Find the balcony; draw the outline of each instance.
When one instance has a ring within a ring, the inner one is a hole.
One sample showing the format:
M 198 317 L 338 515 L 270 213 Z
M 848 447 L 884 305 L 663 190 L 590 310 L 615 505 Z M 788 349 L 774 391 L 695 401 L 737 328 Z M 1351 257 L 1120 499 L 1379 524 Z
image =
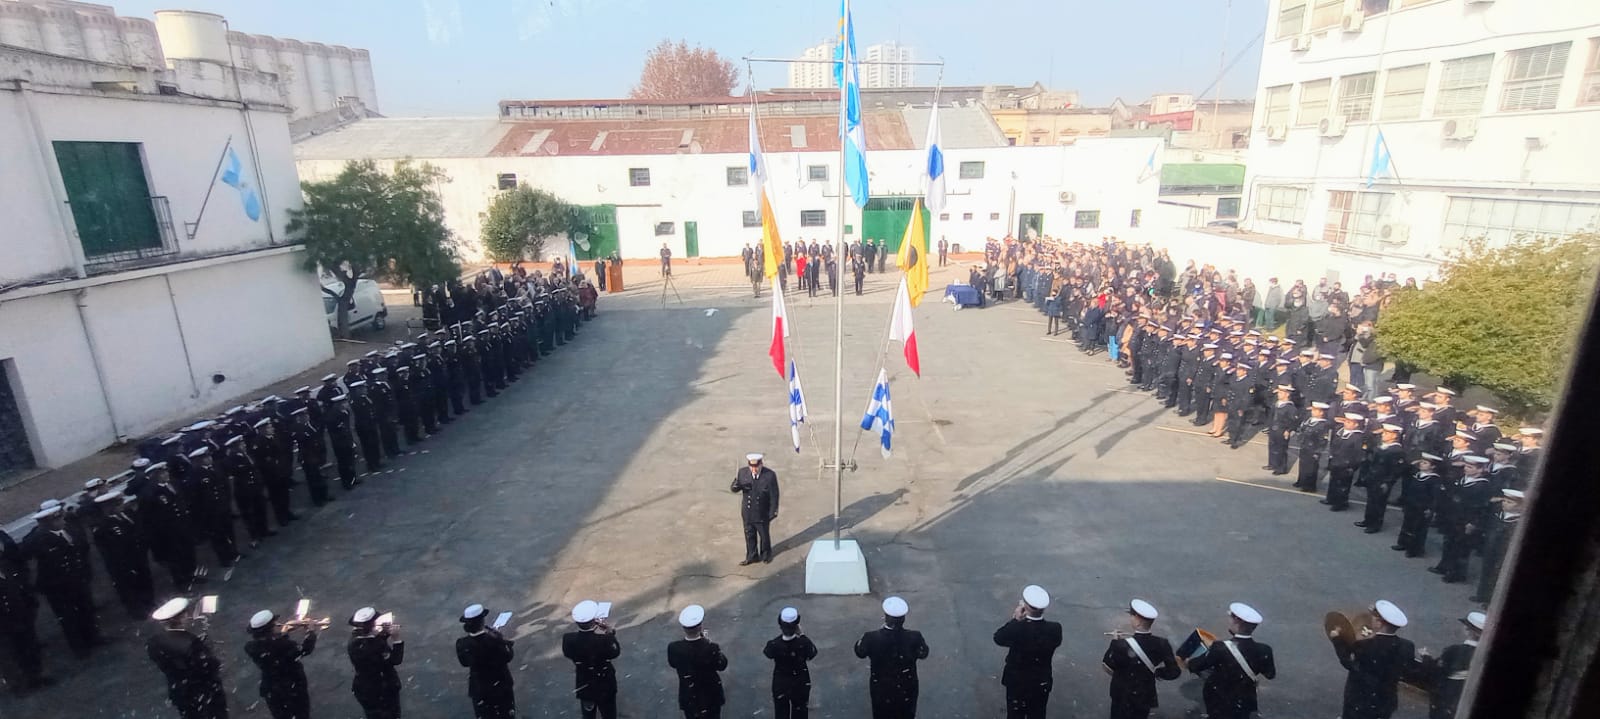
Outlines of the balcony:
M 146 196 L 139 202 L 98 202 L 92 197 L 67 202 L 78 228 L 78 238 L 83 248 L 86 272 L 91 275 L 103 274 L 159 264 L 178 253 L 179 249 L 168 198 L 164 196 Z

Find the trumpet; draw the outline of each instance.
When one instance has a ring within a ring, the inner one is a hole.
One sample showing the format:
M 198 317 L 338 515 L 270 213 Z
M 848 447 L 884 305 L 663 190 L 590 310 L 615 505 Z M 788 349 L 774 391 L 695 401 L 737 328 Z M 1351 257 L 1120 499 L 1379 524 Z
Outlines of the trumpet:
M 331 625 L 331 618 L 327 617 L 316 619 L 305 617 L 299 617 L 286 620 L 279 624 L 279 631 L 286 634 L 296 629 L 303 628 L 316 631 L 326 631 Z

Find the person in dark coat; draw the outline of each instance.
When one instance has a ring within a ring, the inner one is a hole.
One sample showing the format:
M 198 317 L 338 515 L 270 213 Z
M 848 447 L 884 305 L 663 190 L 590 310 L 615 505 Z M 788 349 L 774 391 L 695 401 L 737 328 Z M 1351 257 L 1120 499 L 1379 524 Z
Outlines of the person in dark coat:
M 700 605 L 690 605 L 680 612 L 678 620 L 686 638 L 670 643 L 667 648 L 668 665 L 676 671 L 678 678 L 678 704 L 686 719 L 719 719 L 725 699 L 720 674 L 729 664 L 719 645 L 710 641 L 703 628 L 705 611 Z
M 1465 637 L 1463 642 L 1446 648 L 1436 660 L 1424 653 L 1421 661 L 1422 669 L 1430 694 L 1430 704 L 1429 719 L 1455 719 L 1466 680 L 1487 619 L 1483 612 L 1473 611 L 1460 620 L 1463 625 Z
M 1338 630 L 1333 630 L 1329 635 L 1339 660 L 1348 672 L 1344 690 L 1341 719 L 1390 719 L 1398 706 L 1398 684 L 1402 678 L 1418 677 L 1421 668 L 1413 642 L 1397 636 L 1396 632 L 1409 622 L 1404 612 L 1388 600 L 1379 600 L 1372 609 L 1374 616 L 1367 637 L 1341 637 Z
M 150 636 L 146 643 L 147 654 L 166 678 L 169 700 L 178 711 L 181 719 L 226 719 L 228 715 L 226 696 L 221 675 L 221 664 L 203 635 L 197 635 L 188 630 L 190 600 L 181 597 L 172 599 L 158 608 L 151 616 L 163 629 Z
M 617 685 L 615 669 L 612 663 L 622 653 L 614 630 L 600 616 L 600 604 L 591 600 L 583 600 L 572 609 L 572 618 L 578 629 L 562 637 L 562 654 L 574 663 L 575 683 L 574 696 L 579 700 L 582 719 L 617 719 L 616 703 Z
M 516 716 L 514 683 L 509 665 L 514 656 L 513 641 L 504 638 L 499 631 L 486 625 L 486 609 L 480 604 L 472 604 L 465 609 L 460 620 L 467 635 L 457 639 L 455 647 L 458 662 L 469 669 L 468 692 L 476 719 L 512 719 Z
M 1379 443 L 1364 466 L 1362 475 L 1366 488 L 1366 507 L 1363 519 L 1354 524 L 1362 528 L 1367 535 L 1382 531 L 1390 494 L 1393 486 L 1400 483 L 1406 475 L 1405 450 L 1400 441 L 1402 427 L 1396 424 L 1384 423 L 1379 428 Z
M 800 631 L 800 615 L 795 608 L 785 607 L 780 612 L 778 622 L 781 635 L 768 641 L 763 650 L 763 655 L 774 661 L 771 690 L 777 719 L 806 719 L 811 686 L 808 662 L 816 657 L 817 649 L 814 643 Z
M 29 585 L 25 563 L 20 567 L 14 562 L 0 562 L 0 650 L 3 654 L 0 670 L 14 669 L 16 677 L 6 673 L 3 677 L 16 693 L 24 693 L 54 682 L 43 674 L 42 648 L 37 635 L 36 623 L 39 604 Z M 10 537 L 0 530 L 0 542 L 11 543 Z
M 1268 436 L 1268 463 L 1262 468 L 1271 471 L 1273 475 L 1283 475 L 1289 473 L 1289 458 L 1288 454 L 1290 435 L 1301 423 L 1300 412 L 1290 398 L 1293 389 L 1292 385 L 1281 384 L 1276 386 L 1276 402 L 1270 410 L 1267 432 Z
M 87 657 L 93 648 L 103 643 L 95 613 L 91 584 L 90 548 L 87 539 L 68 530 L 64 522 L 65 509 L 58 503 L 53 503 L 31 516 L 39 526 L 24 539 L 22 550 L 35 561 L 34 586 L 45 598 L 57 618 L 67 643 L 74 654 L 80 658 Z
M 265 480 L 249 453 L 245 436 L 237 435 L 228 439 L 224 444 L 224 453 L 221 461 L 225 475 L 231 483 L 234 500 L 246 529 L 252 548 L 257 547 L 260 541 L 277 534 L 268 527 L 268 516 Z
M 176 590 L 181 593 L 188 592 L 197 580 L 203 579 L 205 572 L 198 564 L 195 548 L 200 539 L 200 533 L 189 506 L 189 501 L 173 482 L 166 462 L 154 462 L 145 469 L 147 481 L 139 496 L 140 522 L 145 530 L 152 556 L 168 570 Z
M 1308 416 L 1300 425 L 1297 431 L 1299 441 L 1298 454 L 1298 474 L 1294 487 L 1303 492 L 1313 493 L 1317 491 L 1320 478 L 1321 457 L 1329 442 L 1329 436 L 1333 425 L 1325 418 L 1330 406 L 1322 402 L 1313 402 L 1308 405 Z
M 1329 506 L 1330 511 L 1344 511 L 1348 509 L 1348 499 L 1356 471 L 1365 459 L 1365 433 L 1358 429 L 1364 418 L 1356 414 L 1347 414 L 1338 418 L 1342 428 L 1330 437 L 1328 454 L 1329 484 L 1326 496 L 1321 503 Z
M 1442 532 L 1444 540 L 1439 564 L 1429 569 L 1431 573 L 1441 574 L 1445 583 L 1466 582 L 1470 553 L 1480 546 L 1484 531 L 1493 520 L 1492 497 L 1496 494 L 1485 473 L 1488 462 L 1487 458 L 1475 455 L 1464 455 L 1463 478 L 1447 493 Z
M 95 498 L 96 505 L 101 508 L 102 518 L 92 530 L 92 536 L 106 567 L 108 576 L 123 606 L 131 619 L 144 619 L 155 608 L 155 594 L 149 560 L 149 550 L 144 528 L 140 527 L 130 504 L 134 501 L 114 489 Z
M 1232 381 L 1229 386 L 1226 405 L 1228 413 L 1227 422 L 1226 442 L 1231 449 L 1237 449 L 1245 443 L 1246 414 L 1254 402 L 1256 383 L 1249 377 L 1252 367 L 1241 360 L 1234 365 Z
M 366 380 L 358 380 L 351 383 L 349 387 L 351 395 L 348 401 L 353 426 L 364 460 L 366 474 L 371 474 L 382 468 L 383 445 L 379 433 L 379 421 L 376 404 L 370 395 Z
M 355 469 L 356 441 L 347 396 L 339 393 L 329 400 L 325 413 L 325 423 L 328 436 L 335 458 L 335 463 L 342 487 L 347 491 L 353 488 L 359 482 Z
M 1263 617 L 1250 606 L 1236 602 L 1230 606 L 1230 639 L 1213 641 L 1207 651 L 1189 662 L 1188 667 L 1193 674 L 1205 674 L 1202 696 L 1208 719 L 1249 719 L 1257 709 L 1257 684 L 1263 679 L 1275 679 L 1276 669 L 1271 647 L 1254 640 L 1253 634 Z
M 1052 659 L 1062 642 L 1061 624 L 1042 618 L 1050 602 L 1049 594 L 1038 585 L 1029 585 L 1022 591 L 1022 597 L 1008 622 L 996 631 L 993 638 L 995 644 L 1008 649 L 1001 682 L 1006 690 L 1006 719 L 1043 719 L 1053 685 Z
M 869 692 L 873 719 L 915 719 L 919 690 L 916 662 L 929 657 L 929 648 L 920 632 L 904 629 L 904 622 L 909 609 L 907 603 L 899 597 L 892 596 L 883 601 L 884 623 L 881 628 L 866 633 L 854 644 L 854 652 L 858 658 L 870 660 Z
M 363 607 L 354 614 L 349 623 L 353 627 L 352 636 L 347 645 L 347 653 L 354 670 L 352 692 L 363 709 L 365 719 L 399 719 L 401 712 L 400 692 L 402 685 L 396 669 L 404 660 L 404 641 L 399 636 L 398 629 L 388 622 L 381 626 L 376 625 L 378 614 L 372 607 Z
M 1400 498 L 1402 510 L 1402 522 L 1397 542 L 1390 549 L 1397 551 L 1404 551 L 1407 558 L 1423 557 L 1425 549 L 1431 514 L 1437 502 L 1437 496 L 1441 489 L 1441 479 L 1434 469 L 1442 459 L 1437 455 L 1429 452 L 1422 452 L 1412 463 L 1413 469 L 1403 481 Z
M 311 623 L 304 624 L 305 636 L 298 642 L 293 639 L 274 613 L 268 610 L 260 610 L 249 621 L 250 640 L 245 643 L 243 650 L 261 672 L 258 691 L 273 719 L 310 719 L 310 701 L 307 678 L 302 660 L 314 651 L 318 636 L 316 625 Z
M 231 481 L 215 466 L 211 450 L 205 445 L 188 454 L 191 465 L 188 480 L 188 487 L 197 523 L 211 547 L 220 565 L 226 568 L 234 567 L 240 557 L 237 546 Z
M 305 407 L 293 411 L 294 424 L 290 430 L 290 436 L 295 447 L 304 476 L 306 485 L 314 505 L 320 507 L 330 501 L 326 481 L 321 472 L 321 467 L 325 454 L 325 444 L 322 431 L 315 426 Z
M 1128 610 L 1133 631 L 1131 636 L 1116 632 L 1102 659 L 1102 666 L 1110 676 L 1111 719 L 1146 719 L 1152 709 L 1159 705 L 1156 688 L 1157 680 L 1173 680 L 1181 676 L 1182 670 L 1167 639 L 1150 633 L 1154 623 L 1159 615 L 1155 607 L 1145 600 L 1133 599 Z
M 1506 488 L 1500 490 L 1501 495 L 1499 511 L 1493 512 L 1484 529 L 1484 539 L 1481 549 L 1483 564 L 1476 591 L 1471 601 L 1487 605 L 1492 598 L 1512 538 L 1520 521 L 1525 493 L 1521 490 Z
M 770 522 L 778 516 L 780 492 L 776 473 L 763 465 L 763 455 L 758 453 L 747 454 L 747 466 L 740 468 L 730 488 L 730 492 L 742 494 L 741 516 L 743 521 L 746 555 L 740 566 L 748 565 L 757 561 L 770 563 L 772 559 L 772 548 L 770 534 Z

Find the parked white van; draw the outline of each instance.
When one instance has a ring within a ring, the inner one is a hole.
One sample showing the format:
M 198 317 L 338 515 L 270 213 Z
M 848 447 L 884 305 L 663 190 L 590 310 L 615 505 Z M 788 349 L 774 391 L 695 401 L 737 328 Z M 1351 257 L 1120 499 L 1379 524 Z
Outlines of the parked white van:
M 349 328 L 355 330 L 369 325 L 374 329 L 382 330 L 386 327 L 387 309 L 382 293 L 376 281 L 368 279 L 362 279 L 357 281 L 352 301 L 353 305 L 348 314 Z M 330 330 L 337 331 L 338 320 L 336 311 L 338 298 L 343 288 L 341 283 L 336 282 L 324 285 L 323 299 L 327 320 Z

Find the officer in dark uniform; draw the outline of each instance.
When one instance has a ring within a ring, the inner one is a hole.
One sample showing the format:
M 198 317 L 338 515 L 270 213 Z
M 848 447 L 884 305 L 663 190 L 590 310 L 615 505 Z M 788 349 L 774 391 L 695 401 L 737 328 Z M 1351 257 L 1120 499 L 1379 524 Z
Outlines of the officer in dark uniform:
M 742 493 L 741 517 L 743 522 L 747 557 L 739 564 L 743 566 L 759 561 L 770 563 L 773 555 L 770 534 L 770 522 L 778 516 L 780 492 L 776 473 L 763 465 L 763 455 L 759 453 L 747 454 L 747 466 L 740 468 L 730 488 L 732 493 Z
M 864 259 L 858 255 L 854 255 L 851 260 L 851 268 L 854 279 L 855 294 L 859 296 L 863 294 L 864 277 L 866 273 L 866 265 Z
M 389 369 L 380 367 L 373 370 L 368 393 L 373 402 L 376 427 L 385 458 L 394 459 L 400 455 L 399 433 L 396 400 L 396 396 L 389 380 Z
M 1271 646 L 1253 640 L 1253 633 L 1263 619 L 1256 610 L 1242 603 L 1235 603 L 1230 606 L 1230 639 L 1214 641 L 1205 653 L 1188 662 L 1188 669 L 1195 674 L 1206 674 L 1201 694 L 1208 719 L 1249 719 L 1257 709 L 1257 684 L 1261 678 L 1274 679 L 1276 672 Z
M 233 495 L 231 483 L 214 465 L 211 451 L 208 447 L 202 446 L 189 453 L 189 458 L 192 464 L 190 472 L 190 492 L 197 522 L 215 554 L 220 565 L 226 568 L 232 568 L 240 557 L 237 547 L 233 508 Z
M 187 629 L 189 600 L 179 596 L 162 605 L 150 616 L 163 627 L 146 641 L 147 654 L 166 678 L 169 700 L 183 719 L 227 719 L 228 713 L 220 663 L 203 636 L 192 633 Z
M 1460 620 L 1463 625 L 1465 637 L 1463 642 L 1446 648 L 1436 660 L 1424 653 L 1422 658 L 1423 672 L 1428 679 L 1430 690 L 1430 704 L 1429 719 L 1454 719 L 1477 647 L 1486 624 L 1486 614 L 1474 610 Z
M 600 605 L 592 600 L 584 600 L 575 606 L 571 614 L 578 630 L 562 635 L 562 655 L 574 663 L 575 675 L 574 695 L 579 700 L 582 719 L 617 719 L 616 700 L 617 686 L 615 670 L 611 662 L 620 656 L 620 645 L 613 629 L 599 616 Z
M 1062 629 L 1059 623 L 1043 619 L 1043 615 L 1050 602 L 1048 592 L 1036 585 L 1029 585 L 1022 591 L 1022 596 L 1009 621 L 994 633 L 994 644 L 1008 649 L 1002 679 L 1006 691 L 1007 719 L 1043 719 L 1053 684 L 1052 662 L 1054 653 L 1062 644 Z
M 319 507 L 325 505 L 331 498 L 328 493 L 326 481 L 322 475 L 321 468 L 325 447 L 322 432 L 313 426 L 307 409 L 303 407 L 293 411 L 294 424 L 290 430 L 290 435 L 297 452 L 307 487 L 314 505 Z
M 1475 594 L 1470 600 L 1487 605 L 1492 598 L 1511 539 L 1521 518 L 1525 493 L 1519 489 L 1503 488 L 1501 494 L 1499 511 L 1493 512 L 1484 529 L 1484 538 L 1481 551 L 1483 558 L 1482 569 Z
M 1492 486 L 1485 474 L 1488 463 L 1487 458 L 1475 455 L 1464 455 L 1463 477 L 1447 496 L 1447 509 L 1442 530 L 1444 539 L 1440 563 L 1428 571 L 1441 575 L 1445 583 L 1466 582 L 1470 553 L 1479 547 L 1485 530 L 1492 520 L 1491 498 L 1495 495 Z
M 90 579 L 89 542 L 68 531 L 64 523 L 65 509 L 58 503 L 54 503 L 31 516 L 39 526 L 24 539 L 23 550 L 35 560 L 34 587 L 43 595 L 57 618 L 69 647 L 80 658 L 88 656 L 92 648 L 103 643 L 95 614 Z
M 146 531 L 152 556 L 167 568 L 178 592 L 188 592 L 194 583 L 204 577 L 204 570 L 198 566 L 195 547 L 200 540 L 200 532 L 189 506 L 189 499 L 174 486 L 166 462 L 154 462 L 144 470 L 148 480 L 139 498 L 140 520 Z
M 800 615 L 794 607 L 785 607 L 780 612 L 778 620 L 780 635 L 768 641 L 763 650 L 763 655 L 774 661 L 771 689 L 775 708 L 774 716 L 780 719 L 807 719 L 811 685 L 808 662 L 816 657 L 817 649 L 814 643 L 800 631 Z
M 436 412 L 434 385 L 434 377 L 429 368 L 426 354 L 419 353 L 411 355 L 411 379 L 412 401 L 420 420 L 424 436 L 438 434 L 440 426 Z
M 1408 619 L 1402 610 L 1387 600 L 1379 600 L 1374 606 L 1370 637 L 1340 637 L 1337 629 L 1330 633 L 1338 659 L 1348 672 L 1344 690 L 1341 719 L 1390 719 L 1398 705 L 1398 684 L 1401 679 L 1417 676 L 1421 666 L 1416 658 L 1416 651 L 1412 642 L 1396 635 L 1397 631 L 1407 625 Z
M 1363 519 L 1354 524 L 1362 528 L 1367 535 L 1382 531 L 1390 493 L 1394 485 L 1400 483 L 1406 475 L 1405 450 L 1400 441 L 1401 426 L 1385 422 L 1379 428 L 1379 443 L 1362 470 L 1362 474 L 1366 488 L 1366 507 Z
M 367 383 L 363 380 L 358 380 L 349 386 L 351 395 L 348 401 L 354 431 L 362 451 L 366 473 L 371 474 L 382 468 L 382 444 L 379 437 L 377 407 L 368 392 Z
M 43 675 L 42 652 L 36 629 L 38 603 L 29 584 L 25 565 L 6 560 L 0 563 L 0 652 L 4 652 L 5 661 L 0 662 L 0 668 L 8 666 L 15 668 L 19 675 L 4 677 L 16 693 L 23 693 L 54 682 Z M 0 530 L 4 542 L 10 542 L 9 536 Z
M 402 685 L 395 667 L 401 664 L 404 658 L 404 641 L 398 637 L 398 629 L 389 624 L 376 626 L 377 613 L 372 607 L 363 607 L 354 614 L 349 623 L 353 627 L 352 636 L 347 645 L 347 652 L 354 671 L 352 690 L 367 719 L 398 719 L 401 715 L 400 692 Z
M 429 343 L 426 360 L 433 382 L 432 400 L 434 407 L 434 414 L 441 425 L 453 422 L 450 405 L 450 391 L 452 380 L 448 371 L 448 365 L 443 355 L 443 344 L 439 340 Z
M 458 662 L 469 669 L 468 692 L 476 719 L 514 719 L 516 713 L 514 684 L 508 664 L 514 656 L 513 641 L 504 638 L 497 630 L 486 625 L 486 609 L 480 604 L 472 604 L 465 609 L 460 620 L 467 635 L 457 639 L 455 649 Z
M 1454 431 L 1437 421 L 1434 416 L 1437 405 L 1430 402 L 1421 402 L 1415 406 L 1413 422 L 1408 432 L 1404 433 L 1403 440 L 1407 454 L 1407 460 L 1413 462 L 1424 453 L 1442 455 L 1448 452 L 1449 444 L 1446 437 Z
M 1287 384 L 1278 384 L 1276 388 L 1276 402 L 1270 410 L 1267 433 L 1268 437 L 1268 464 L 1262 468 L 1271 471 L 1273 475 L 1287 474 L 1289 470 L 1288 452 L 1290 435 L 1301 423 L 1299 410 L 1293 403 L 1290 397 L 1294 387 Z
M 668 665 L 675 670 L 679 678 L 678 704 L 686 719 L 719 719 L 725 699 L 720 674 L 729 664 L 719 645 L 709 640 L 703 626 L 705 611 L 700 605 L 690 605 L 680 612 L 678 620 L 686 638 L 669 643 L 667 650 Z
M 268 610 L 261 610 L 252 616 L 249 622 L 250 640 L 245 643 L 243 650 L 261 671 L 259 693 L 273 719 L 310 719 L 310 701 L 306 673 L 301 660 L 314 652 L 318 636 L 315 623 L 307 623 L 301 626 L 306 632 L 303 640 L 296 642 L 278 621 L 276 615 Z
M 246 441 L 248 451 L 262 477 L 268 503 L 272 509 L 275 521 L 280 528 L 297 518 L 290 509 L 293 466 L 293 447 L 290 441 L 279 435 L 274 419 L 264 418 L 255 423 L 255 432 Z
M 909 610 L 906 602 L 898 596 L 892 596 L 883 601 L 884 624 L 881 628 L 866 633 L 854 644 L 854 652 L 858 658 L 870 659 L 869 690 L 873 719 L 915 719 L 919 689 L 916 662 L 929 657 L 929 648 L 920 632 L 905 629 L 903 625 Z
M 417 405 L 413 388 L 412 371 L 408 365 L 400 362 L 392 374 L 390 381 L 396 400 L 397 414 L 400 426 L 403 430 L 408 447 L 419 443 L 427 437 L 422 434 Z
M 1330 511 L 1344 511 L 1348 509 L 1348 497 L 1357 470 L 1365 459 L 1365 433 L 1357 429 L 1365 417 L 1351 413 L 1339 417 L 1341 428 L 1329 438 L 1329 484 L 1326 496 L 1321 503 L 1329 506 Z
M 1169 641 L 1150 632 L 1159 614 L 1154 606 L 1142 599 L 1133 599 L 1128 610 L 1133 631 L 1131 636 L 1116 632 L 1102 659 L 1103 668 L 1110 674 L 1111 719 L 1145 719 L 1158 704 L 1156 680 L 1175 680 L 1182 674 Z
M 459 351 L 459 360 L 461 364 L 469 403 L 474 406 L 482 404 L 483 400 L 483 378 L 482 357 L 477 346 L 477 337 L 468 330 L 463 334 Z
M 120 601 L 131 618 L 140 619 L 147 617 L 154 607 L 155 594 L 149 561 L 149 550 L 144 528 L 139 525 L 129 505 L 133 500 L 114 490 L 95 498 L 95 503 L 101 510 L 102 518 L 92 530 L 92 535 Z
M 504 388 L 501 378 L 500 361 L 500 355 L 493 335 L 490 329 L 484 328 L 477 333 L 477 343 L 486 396 L 490 398 L 496 397 L 499 390 Z M 549 350 L 542 348 L 545 353 Z
M 458 342 L 455 338 L 444 341 L 443 353 L 445 364 L 445 371 L 449 380 L 448 392 L 451 408 L 454 414 L 458 416 L 467 412 L 464 402 L 467 386 L 467 380 Z
M 245 437 L 237 434 L 225 441 L 222 467 L 227 477 L 231 482 L 234 499 L 253 548 L 258 546 L 260 541 L 277 534 L 268 527 L 267 501 L 265 494 L 265 480 L 249 454 Z
M 1412 463 L 1413 469 L 1403 481 L 1400 500 L 1403 512 L 1401 528 L 1395 545 L 1391 549 L 1405 552 L 1405 556 L 1412 558 L 1423 556 L 1432 511 L 1436 505 L 1441 480 L 1434 468 L 1442 461 L 1439 456 L 1430 452 L 1423 452 Z
M 1232 449 L 1237 449 L 1244 444 L 1244 433 L 1246 426 L 1246 415 L 1253 403 L 1256 390 L 1255 382 L 1248 377 L 1252 368 L 1242 360 L 1233 366 L 1234 374 L 1228 390 L 1227 408 L 1228 412 L 1226 444 Z

